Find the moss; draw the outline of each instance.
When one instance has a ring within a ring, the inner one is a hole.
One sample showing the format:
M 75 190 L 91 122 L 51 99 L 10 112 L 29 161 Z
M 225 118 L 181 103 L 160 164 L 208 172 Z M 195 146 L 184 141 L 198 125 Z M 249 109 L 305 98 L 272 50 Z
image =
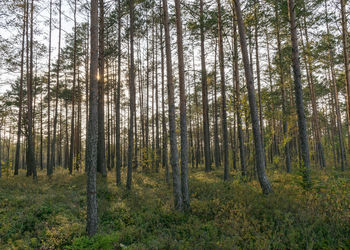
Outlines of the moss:
M 299 175 L 282 173 L 270 170 L 269 175 L 275 192 L 268 196 L 263 196 L 257 181 L 241 182 L 238 172 L 232 172 L 233 179 L 229 182 L 222 182 L 221 171 L 206 172 L 195 170 L 190 170 L 191 211 L 187 213 L 174 212 L 171 187 L 164 183 L 164 173 L 135 173 L 133 191 L 127 191 L 122 187 L 116 187 L 113 172 L 106 179 L 98 177 L 98 192 L 99 232 L 95 237 L 87 238 L 85 229 L 86 209 L 85 177 L 82 172 L 71 176 L 63 170 L 57 170 L 51 180 L 47 179 L 44 172 L 39 174 L 39 180 L 36 184 L 21 171 L 20 176 L 3 178 L 0 185 L 0 248 L 29 249 L 118 249 L 122 248 L 135 249 L 199 249 L 234 248 L 263 249 L 267 248 L 280 249 L 306 248 L 311 249 L 339 249 L 350 248 L 350 185 L 349 172 L 342 173 L 335 171 L 318 171 L 313 174 L 313 187 L 305 191 Z

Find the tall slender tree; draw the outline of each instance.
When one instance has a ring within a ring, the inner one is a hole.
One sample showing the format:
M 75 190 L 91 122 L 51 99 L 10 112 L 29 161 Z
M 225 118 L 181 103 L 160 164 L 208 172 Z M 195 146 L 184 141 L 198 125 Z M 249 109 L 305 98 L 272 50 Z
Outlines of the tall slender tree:
M 202 97 L 203 119 L 203 125 L 204 145 L 205 167 L 205 169 L 208 173 L 211 169 L 210 144 L 209 120 L 208 107 L 208 95 L 207 78 L 206 63 L 205 54 L 205 50 L 204 17 L 204 13 L 203 8 L 204 5 L 203 0 L 200 0 L 200 26 L 201 60 L 201 65 Z
M 118 39 L 117 43 L 118 49 L 118 66 L 117 73 L 118 77 L 117 82 L 116 105 L 116 183 L 117 185 L 121 185 L 121 154 L 120 133 L 120 111 L 121 79 L 121 13 L 122 15 L 121 8 L 121 0 L 118 0 Z
M 168 4 L 167 0 L 162 0 L 163 4 L 163 18 L 165 34 L 166 61 L 167 69 L 167 76 L 168 98 L 169 126 L 170 144 L 170 162 L 172 167 L 173 187 L 174 202 L 174 206 L 176 210 L 183 210 L 183 200 L 182 196 L 180 175 L 178 159 L 178 154 L 176 133 L 175 116 L 175 105 L 173 77 L 172 66 L 171 46 L 170 35 L 170 26 L 168 10 Z
M 162 164 L 165 169 L 165 179 L 168 184 L 169 182 L 170 177 L 169 175 L 168 154 L 168 138 L 166 125 L 165 104 L 165 93 L 164 80 L 165 82 L 164 75 L 164 51 L 163 30 L 163 24 L 161 21 L 160 32 L 160 40 L 161 46 L 160 44 L 161 50 L 161 81 L 162 101 L 162 149 L 163 147 L 162 154 Z M 160 7 L 160 13 L 162 17 L 162 10 Z
M 221 105 L 222 127 L 223 142 L 224 166 L 224 180 L 228 180 L 229 176 L 228 155 L 228 141 L 227 122 L 226 99 L 225 73 L 224 64 L 224 58 L 223 39 L 222 30 L 221 7 L 221 1 L 217 0 L 218 20 L 218 37 L 219 59 L 220 72 L 221 82 Z
M 238 40 L 237 28 L 237 24 L 236 26 L 234 7 L 233 10 L 233 14 L 234 18 L 233 25 L 234 47 L 234 80 L 235 84 L 234 89 L 235 89 L 236 105 L 237 127 L 238 136 L 240 153 L 240 158 L 242 177 L 247 177 L 246 162 L 245 148 L 244 139 L 244 134 L 242 128 L 242 116 L 241 118 L 242 111 L 240 107 L 241 107 L 240 86 L 239 72 L 238 57 L 238 43 L 237 38 Z
M 135 76 L 134 53 L 134 0 L 130 0 L 129 3 L 130 25 L 130 55 L 129 78 L 129 89 L 130 101 L 129 118 L 128 141 L 128 160 L 127 177 L 127 181 L 126 186 L 129 191 L 131 189 L 132 181 L 133 146 L 134 139 L 134 135 L 133 130 L 134 130 L 135 96 Z
M 98 125 L 98 82 L 97 78 L 98 70 L 98 0 L 91 0 L 91 21 L 90 36 L 91 40 L 90 63 L 90 83 L 89 118 L 89 122 L 87 130 L 86 157 L 87 179 L 87 231 L 89 236 L 95 235 L 97 231 L 97 225 L 98 221 L 97 208 L 96 180 L 97 162 Z
M 71 124 L 71 130 L 70 145 L 69 158 L 69 162 L 68 166 L 69 168 L 69 172 L 71 175 L 73 170 L 74 156 L 74 152 L 75 132 L 75 107 L 76 87 L 76 79 L 77 73 L 76 75 L 77 63 L 77 0 L 74 0 L 74 26 L 73 57 L 73 77 L 72 98 L 72 103 Z
M 48 104 L 48 108 L 47 106 L 48 112 L 47 131 L 48 136 L 47 137 L 47 161 L 46 159 L 47 165 L 47 174 L 50 178 L 51 177 L 52 173 L 52 167 L 50 163 L 50 151 L 51 135 L 50 128 L 51 122 L 50 117 L 51 109 L 50 111 L 51 95 L 51 67 L 51 43 L 52 23 L 52 0 L 50 0 L 50 5 L 49 28 L 49 42 L 48 69 L 47 88 Z
M 98 111 L 99 109 L 98 118 L 98 150 L 97 165 L 97 169 L 103 176 L 107 175 L 106 169 L 105 154 L 105 123 L 104 118 L 105 120 L 104 113 L 104 89 L 105 85 L 104 80 L 105 76 L 104 41 L 104 0 L 99 0 L 99 11 L 100 9 L 99 16 L 99 90 Z
M 30 43 L 29 47 L 30 53 L 29 51 L 30 56 L 29 67 L 29 78 L 27 81 L 27 158 L 26 156 L 27 162 L 27 168 L 29 171 L 29 175 L 33 175 L 33 179 L 37 180 L 37 174 L 35 160 L 35 150 L 33 136 L 33 101 L 33 88 L 34 76 L 33 72 L 34 68 L 33 59 L 33 47 L 34 41 L 33 37 L 34 29 L 34 0 L 32 0 L 30 10 Z
M 282 96 L 282 113 L 283 119 L 282 123 L 283 129 L 283 135 L 285 139 L 285 143 L 284 148 L 285 158 L 286 170 L 288 173 L 291 172 L 291 168 L 290 147 L 290 143 L 288 139 L 288 126 L 287 117 L 288 119 L 287 110 L 287 101 L 285 84 L 283 67 L 282 54 L 280 31 L 280 20 L 279 15 L 280 15 L 278 7 L 278 3 L 276 3 L 275 7 L 276 29 L 277 43 L 278 63 L 279 79 Z
M 333 95 L 335 105 L 336 121 L 336 126 L 338 137 L 340 150 L 341 164 L 341 169 L 345 171 L 346 159 L 345 148 L 344 146 L 342 130 L 342 120 L 339 105 L 338 91 L 335 77 L 334 60 L 334 53 L 331 47 L 330 40 L 330 31 L 329 26 L 328 11 L 328 7 L 327 0 L 325 0 L 326 25 L 327 35 L 328 51 L 328 55 L 330 67 L 331 75 L 331 87 Z
M 298 118 L 299 137 L 301 150 L 302 160 L 301 164 L 304 171 L 303 175 L 305 183 L 307 186 L 311 185 L 310 170 L 309 147 L 308 143 L 307 128 L 302 91 L 301 71 L 300 67 L 299 54 L 297 31 L 296 17 L 295 10 L 295 4 L 294 0 L 288 0 L 289 17 L 290 25 L 291 36 L 292 48 L 292 59 L 294 78 L 295 99 Z
M 21 137 L 22 123 L 22 110 L 23 94 L 23 90 L 24 70 L 24 64 L 25 44 L 26 24 L 26 10 L 27 2 L 28 1 L 24 0 L 23 7 L 23 18 L 22 39 L 21 59 L 20 80 L 19 105 L 18 103 L 19 109 L 18 117 L 17 130 L 17 141 L 16 145 L 15 162 L 15 166 L 14 175 L 18 175 L 19 165 Z
M 270 183 L 265 172 L 265 159 L 263 147 L 262 143 L 261 138 L 257 108 L 253 77 L 250 65 L 247 47 L 246 35 L 245 32 L 241 9 L 240 0 L 235 0 L 234 5 L 237 18 L 242 56 L 244 66 L 246 82 L 247 82 L 248 95 L 250 110 L 250 114 L 252 122 L 255 149 L 256 161 L 256 167 L 260 185 L 264 194 L 268 194 L 272 192 L 272 188 Z
M 53 125 L 53 138 L 51 146 L 51 157 L 50 168 L 53 169 L 55 165 L 56 159 L 56 153 L 55 155 L 56 149 L 56 140 L 58 113 L 59 96 L 60 82 L 60 73 L 61 53 L 61 37 L 62 29 L 61 31 L 62 21 L 62 0 L 59 0 L 59 4 L 58 8 L 59 12 L 59 23 L 58 30 L 59 28 L 58 41 L 58 52 L 57 59 L 56 74 L 56 78 L 55 99 L 55 109 Z
M 347 94 L 346 98 L 347 108 L 348 128 L 348 151 L 350 151 L 350 74 L 348 48 L 349 50 L 348 43 L 348 38 L 347 21 L 346 4 L 346 0 L 340 0 L 341 4 L 341 15 L 342 33 L 343 53 L 344 62 L 345 76 L 345 83 Z
M 178 57 L 179 78 L 180 96 L 180 113 L 181 147 L 181 184 L 183 200 L 183 207 L 187 211 L 190 207 L 189 193 L 188 186 L 188 153 L 187 130 L 186 103 L 185 78 L 184 70 L 183 41 L 182 21 L 181 12 L 180 0 L 174 0 L 175 2 L 176 25 L 177 29 L 177 35 Z

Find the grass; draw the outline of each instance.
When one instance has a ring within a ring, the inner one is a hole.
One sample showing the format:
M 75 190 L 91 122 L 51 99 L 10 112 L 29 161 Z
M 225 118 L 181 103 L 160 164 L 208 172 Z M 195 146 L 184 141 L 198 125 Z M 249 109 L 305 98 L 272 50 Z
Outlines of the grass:
M 135 173 L 133 183 L 133 189 L 129 192 L 123 187 L 117 188 L 114 183 L 114 173 L 109 173 L 108 179 L 98 178 L 99 234 L 91 239 L 86 236 L 85 228 L 86 210 L 86 179 L 84 174 L 78 173 L 71 176 L 64 170 L 57 170 L 50 182 L 44 172 L 40 173 L 37 184 L 22 171 L 17 177 L 3 177 L 0 181 L 0 249 L 116 249 L 120 248 L 135 249 L 269 249 L 350 249 L 350 174 L 333 171 L 316 171 L 312 174 L 314 184 L 310 190 L 303 189 L 300 176 L 270 170 L 269 175 L 275 192 L 268 196 L 263 196 L 257 181 L 245 183 L 240 181 L 238 173 L 232 172 L 233 178 L 228 182 L 222 182 L 222 171 L 214 171 L 208 174 L 197 170 L 190 170 L 191 213 L 180 213 L 172 210 L 173 201 L 171 188 L 164 181 L 163 174 L 147 174 Z

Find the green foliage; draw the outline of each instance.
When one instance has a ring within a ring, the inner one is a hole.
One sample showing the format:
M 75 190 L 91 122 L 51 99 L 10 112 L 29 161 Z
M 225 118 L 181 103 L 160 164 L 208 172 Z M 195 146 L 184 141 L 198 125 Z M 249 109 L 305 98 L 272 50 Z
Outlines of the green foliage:
M 89 237 L 88 236 L 84 236 L 74 239 L 72 246 L 68 246 L 64 249 L 71 250 L 75 250 L 96 249 L 115 249 L 117 246 L 118 239 L 117 235 L 97 235 L 89 239 Z
M 171 187 L 164 183 L 164 172 L 157 174 L 150 170 L 146 174 L 135 173 L 132 192 L 115 185 L 114 175 L 110 174 L 106 179 L 98 177 L 98 193 L 99 231 L 95 237 L 88 238 L 85 231 L 86 205 L 85 175 L 69 176 L 67 172 L 56 172 L 51 181 L 47 180 L 44 172 L 39 173 L 39 180 L 36 184 L 21 171 L 19 176 L 4 178 L 0 184 L 0 249 L 122 249 L 215 249 L 220 248 L 227 249 L 235 247 L 247 249 L 335 249 L 350 248 L 350 216 L 350 185 L 349 172 L 342 173 L 333 170 L 313 172 L 313 186 L 304 190 L 302 177 L 299 173 L 291 174 L 281 173 L 276 170 L 268 172 L 275 192 L 268 196 L 262 195 L 258 181 L 242 182 L 239 172 L 232 172 L 233 179 L 229 182 L 222 182 L 222 170 L 209 173 L 190 169 L 191 213 L 181 213 L 174 211 Z

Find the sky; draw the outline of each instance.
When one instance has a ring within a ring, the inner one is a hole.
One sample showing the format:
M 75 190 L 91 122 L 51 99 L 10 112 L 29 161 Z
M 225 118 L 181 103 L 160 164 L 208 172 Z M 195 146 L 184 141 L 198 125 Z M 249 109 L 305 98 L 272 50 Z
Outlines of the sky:
M 41 42 L 47 47 L 49 42 L 48 36 L 49 32 L 49 27 L 50 1 L 37 1 L 38 7 L 34 13 L 34 25 L 38 32 L 34 32 L 34 39 Z M 73 11 L 74 5 L 67 2 L 70 0 L 62 0 L 62 30 L 61 47 L 65 47 L 65 42 L 64 42 L 66 34 L 71 33 L 74 25 L 74 19 L 73 21 L 74 13 Z M 22 43 L 21 36 L 22 30 L 4 25 L 0 25 L 0 39 L 8 39 L 12 45 L 16 47 L 19 52 Z M 0 64 L 0 94 L 6 92 L 10 87 L 8 83 L 13 81 L 20 76 L 20 69 L 18 68 L 15 72 L 11 72 Z M 52 63 L 57 59 L 57 52 L 59 36 L 58 27 L 58 5 L 53 4 L 53 13 L 52 34 L 51 38 L 52 40 Z M 11 18 L 13 18 L 14 14 L 10 14 L 6 17 L 5 13 L 6 7 L 0 9 L 0 22 L 3 23 Z M 47 70 L 48 59 L 47 56 L 38 61 L 39 67 L 43 67 L 44 70 Z M 88 17 L 77 11 L 77 21 L 78 23 L 86 21 Z M 22 20 L 22 15 L 21 11 L 16 11 L 19 14 L 17 20 Z M 53 0 L 53 2 L 58 3 L 58 0 Z M 5 3 L 8 7 L 9 2 Z M 2 21 L 1 17 L 5 17 Z M 0 57 L 0 61 L 4 59 Z

